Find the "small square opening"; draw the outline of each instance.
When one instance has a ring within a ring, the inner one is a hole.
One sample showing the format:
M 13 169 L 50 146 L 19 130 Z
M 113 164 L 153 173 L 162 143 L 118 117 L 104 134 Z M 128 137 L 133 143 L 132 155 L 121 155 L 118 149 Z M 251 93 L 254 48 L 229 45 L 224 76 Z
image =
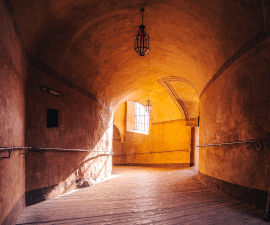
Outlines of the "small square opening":
M 56 109 L 47 109 L 47 128 L 58 127 L 58 110 Z

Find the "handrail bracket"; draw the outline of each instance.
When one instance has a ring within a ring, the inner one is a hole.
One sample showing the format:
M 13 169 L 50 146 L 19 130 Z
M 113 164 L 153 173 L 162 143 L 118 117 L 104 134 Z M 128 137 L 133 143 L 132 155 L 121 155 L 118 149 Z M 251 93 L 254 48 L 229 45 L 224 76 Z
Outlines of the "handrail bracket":
M 7 157 L 1 157 L 0 160 L 4 158 L 10 158 L 12 153 L 12 149 L 13 151 L 12 147 L 11 149 L 7 149 L 9 152 L 9 156 Z

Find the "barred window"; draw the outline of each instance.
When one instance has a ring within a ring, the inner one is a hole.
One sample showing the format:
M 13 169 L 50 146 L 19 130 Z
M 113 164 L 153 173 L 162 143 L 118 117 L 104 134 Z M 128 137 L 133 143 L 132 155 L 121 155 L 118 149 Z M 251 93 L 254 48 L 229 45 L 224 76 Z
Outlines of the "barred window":
M 134 130 L 144 131 L 148 132 L 149 130 L 149 114 L 145 111 L 145 107 L 139 103 L 137 102 L 135 102 L 135 105 L 134 110 L 135 108 L 134 117 Z

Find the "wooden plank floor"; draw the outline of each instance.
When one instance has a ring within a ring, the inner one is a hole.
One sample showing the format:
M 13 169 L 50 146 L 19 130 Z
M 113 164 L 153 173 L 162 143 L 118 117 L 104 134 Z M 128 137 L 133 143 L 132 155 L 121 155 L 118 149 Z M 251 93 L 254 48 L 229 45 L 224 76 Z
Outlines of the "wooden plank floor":
M 224 194 L 218 192 L 214 192 L 207 188 L 198 180 L 196 170 L 192 169 L 177 170 L 144 168 L 138 167 L 114 167 L 113 174 L 121 176 L 99 183 L 92 187 L 82 189 L 72 193 L 60 196 L 26 208 L 18 220 L 17 224 L 122 224 L 270 224 L 262 220 L 265 212 L 252 206 L 240 202 Z

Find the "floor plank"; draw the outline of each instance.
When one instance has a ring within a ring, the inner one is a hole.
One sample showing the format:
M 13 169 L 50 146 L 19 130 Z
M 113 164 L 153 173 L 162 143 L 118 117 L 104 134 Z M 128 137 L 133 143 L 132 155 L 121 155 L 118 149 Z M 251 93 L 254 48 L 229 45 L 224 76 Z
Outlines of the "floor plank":
M 57 197 L 26 208 L 18 219 L 17 224 L 44 224 L 48 225 L 53 224 L 102 224 L 270 224 L 262 220 L 264 217 L 264 212 L 256 207 L 240 202 L 229 196 L 219 192 L 215 192 L 204 186 L 197 178 L 197 172 L 194 168 L 179 170 L 133 167 L 114 167 L 113 174 L 118 177 L 99 183 L 92 187 L 79 190 L 75 192 Z

